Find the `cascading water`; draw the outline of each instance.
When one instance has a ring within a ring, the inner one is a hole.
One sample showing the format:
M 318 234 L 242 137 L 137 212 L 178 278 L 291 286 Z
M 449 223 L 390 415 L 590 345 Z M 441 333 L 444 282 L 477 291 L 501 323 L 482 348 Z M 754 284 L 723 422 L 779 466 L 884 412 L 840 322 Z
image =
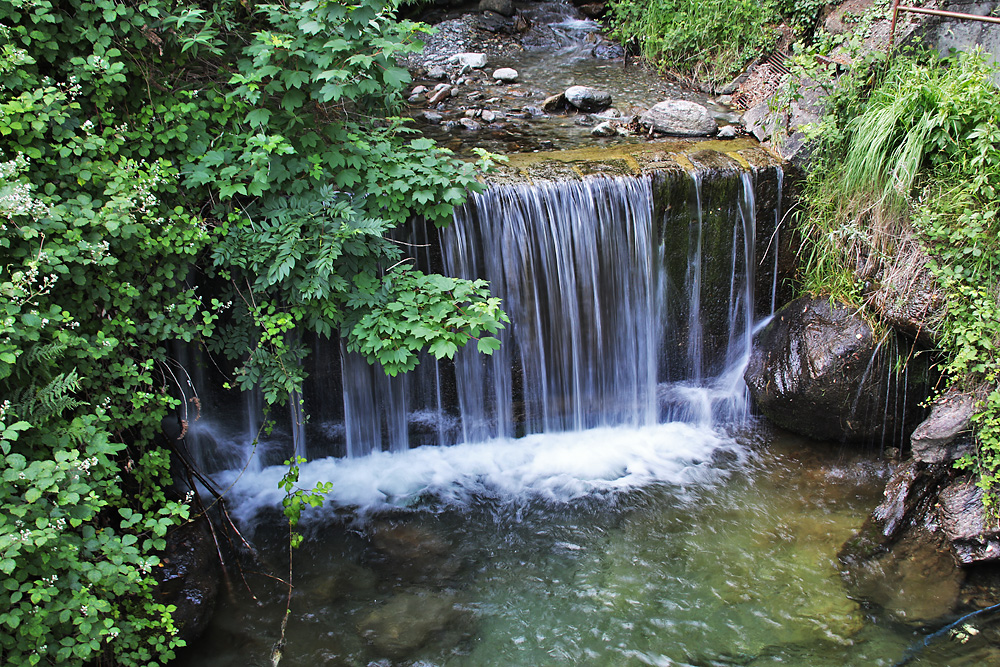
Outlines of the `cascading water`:
M 747 418 L 747 400 L 741 374 L 755 323 L 773 299 L 774 271 L 757 276 L 757 265 L 771 267 L 770 257 L 758 257 L 756 180 L 761 172 L 728 167 L 665 171 L 649 175 L 494 185 L 455 212 L 454 223 L 437 235 L 416 224 L 408 237 L 420 264 L 463 278 L 487 278 L 512 321 L 500 335 L 502 348 L 488 357 L 471 348 L 460 350 L 453 361 L 424 358 L 416 371 L 392 379 L 343 347 L 316 344 L 305 392 L 293 400 L 288 418 L 265 443 L 237 442 L 261 418 L 247 410 L 248 425 L 206 438 L 207 444 L 245 450 L 242 456 L 229 455 L 217 468 L 247 466 L 252 473 L 306 451 L 314 460 L 332 454 L 356 460 L 375 455 L 407 455 L 395 481 L 387 479 L 388 462 L 373 463 L 368 498 L 345 479 L 338 484 L 346 504 L 413 502 L 433 487 L 436 493 L 459 478 L 496 486 L 505 474 L 538 480 L 538 473 L 464 459 L 480 443 L 507 443 L 517 436 L 520 447 L 540 446 L 540 434 L 577 433 L 576 441 L 628 437 L 651 444 L 652 451 L 611 462 L 591 474 L 595 479 L 618 475 L 643 458 L 648 469 L 662 465 L 651 461 L 689 455 L 699 461 L 724 443 L 711 429 L 740 423 Z M 303 478 L 342 478 L 332 467 L 351 467 L 355 480 L 365 476 L 343 457 L 317 466 Z M 254 506 L 274 503 L 272 479 L 253 482 Z M 663 441 L 679 438 L 706 445 L 695 454 Z M 459 457 L 445 463 L 412 464 L 417 458 Z M 574 474 L 558 466 L 542 476 L 565 478 Z M 449 451 L 415 453 L 427 446 L 450 445 Z M 593 451 L 566 455 L 594 459 Z M 419 467 L 426 473 L 402 480 Z M 763 219 L 778 221 L 769 209 Z M 506 462 L 520 459 L 508 451 Z M 203 425 L 196 434 L 213 431 Z

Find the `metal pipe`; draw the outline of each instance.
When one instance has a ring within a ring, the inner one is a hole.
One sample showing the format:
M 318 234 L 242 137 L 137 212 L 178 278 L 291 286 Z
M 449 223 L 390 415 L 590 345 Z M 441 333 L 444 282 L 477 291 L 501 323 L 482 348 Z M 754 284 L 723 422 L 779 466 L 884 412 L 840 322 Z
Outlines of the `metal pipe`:
M 960 13 L 940 10 L 898 5 L 896 5 L 899 11 L 952 18 L 971 20 L 990 23 L 1000 24 L 1000 17 L 985 16 Z
M 897 21 L 899 6 L 899 0 L 893 0 L 890 32 L 887 53 L 892 51 L 894 42 L 894 38 Z

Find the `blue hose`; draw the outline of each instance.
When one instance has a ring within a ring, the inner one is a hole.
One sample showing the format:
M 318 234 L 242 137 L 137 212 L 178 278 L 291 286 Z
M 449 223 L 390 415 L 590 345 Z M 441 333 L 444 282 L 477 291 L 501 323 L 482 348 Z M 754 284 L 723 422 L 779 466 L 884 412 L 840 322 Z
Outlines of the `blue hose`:
M 995 610 L 1000 609 L 1000 603 L 972 612 L 964 616 L 944 627 L 924 637 L 922 641 L 914 644 L 909 647 L 901 660 L 895 663 L 892 667 L 902 667 L 908 664 L 917 657 L 920 651 L 928 646 L 945 633 L 971 618 Z

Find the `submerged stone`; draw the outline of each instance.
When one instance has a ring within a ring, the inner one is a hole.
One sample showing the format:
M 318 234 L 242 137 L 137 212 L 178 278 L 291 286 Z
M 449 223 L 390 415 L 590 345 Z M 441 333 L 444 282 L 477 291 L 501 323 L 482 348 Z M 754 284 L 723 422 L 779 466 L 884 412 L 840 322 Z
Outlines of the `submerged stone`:
M 358 633 L 380 654 L 396 660 L 405 659 L 433 640 L 449 639 L 451 644 L 463 636 L 462 627 L 468 625 L 471 615 L 459 606 L 451 596 L 426 592 L 419 594 L 406 593 L 392 597 L 386 604 L 373 611 L 358 624 Z

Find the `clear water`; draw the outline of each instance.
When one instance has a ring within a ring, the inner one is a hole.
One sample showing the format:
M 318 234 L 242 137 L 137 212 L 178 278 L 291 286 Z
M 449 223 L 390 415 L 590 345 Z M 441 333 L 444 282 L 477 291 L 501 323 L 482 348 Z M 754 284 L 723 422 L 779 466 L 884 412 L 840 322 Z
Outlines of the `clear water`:
M 529 665 L 897 665 L 925 629 L 898 624 L 889 613 L 850 600 L 840 580 L 836 552 L 879 500 L 887 471 L 882 464 L 836 447 L 747 433 L 732 437 L 708 430 L 668 425 L 651 429 L 586 432 L 532 442 L 498 442 L 471 448 L 418 448 L 438 456 L 451 449 L 451 465 L 421 466 L 419 457 L 390 454 L 350 465 L 349 474 L 363 489 L 365 476 L 393 479 L 396 510 L 385 513 L 388 496 L 370 506 L 382 513 L 347 513 L 343 506 L 328 505 L 306 522 L 307 540 L 294 554 L 295 593 L 281 665 L 452 665 L 456 666 Z M 176 662 L 190 667 L 269 665 L 284 611 L 285 589 L 270 579 L 248 575 L 256 604 L 233 573 L 231 595 L 223 601 L 207 636 Z M 244 507 L 256 507 L 254 539 L 274 572 L 287 571 L 284 532 L 268 499 L 256 494 L 273 480 L 250 476 L 235 487 Z M 916 655 L 913 665 L 999 664 L 986 630 L 963 644 L 950 635 Z M 374 499 L 357 490 L 335 498 L 356 505 Z M 605 453 L 583 462 L 585 453 Z

